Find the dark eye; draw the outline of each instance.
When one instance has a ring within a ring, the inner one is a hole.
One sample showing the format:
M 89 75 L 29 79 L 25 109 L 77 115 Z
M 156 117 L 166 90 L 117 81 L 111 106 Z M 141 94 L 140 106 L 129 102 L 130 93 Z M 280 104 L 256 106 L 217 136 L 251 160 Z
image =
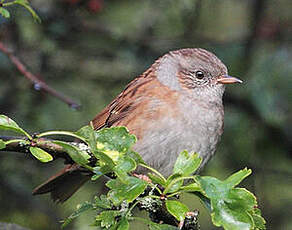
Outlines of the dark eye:
M 204 73 L 201 71 L 197 71 L 195 72 L 196 78 L 201 79 L 205 78 L 204 77 Z

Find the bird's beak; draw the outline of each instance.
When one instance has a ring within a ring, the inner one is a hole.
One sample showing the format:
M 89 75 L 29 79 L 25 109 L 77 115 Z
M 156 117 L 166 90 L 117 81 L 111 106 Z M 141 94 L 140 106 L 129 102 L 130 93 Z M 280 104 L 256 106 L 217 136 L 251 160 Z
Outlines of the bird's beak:
M 220 76 L 217 80 L 218 83 L 225 84 L 241 83 L 243 82 L 243 81 L 235 77 L 234 77 L 227 75 L 223 75 L 221 76 Z

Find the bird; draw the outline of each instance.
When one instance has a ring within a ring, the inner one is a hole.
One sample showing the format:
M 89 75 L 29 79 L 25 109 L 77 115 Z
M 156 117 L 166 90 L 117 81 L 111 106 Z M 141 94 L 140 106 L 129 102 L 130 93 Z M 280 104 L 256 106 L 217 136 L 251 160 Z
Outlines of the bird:
M 135 134 L 137 138 L 133 150 L 139 153 L 147 164 L 156 169 L 164 176 L 170 175 L 179 153 L 184 150 L 198 153 L 202 160 L 199 170 L 203 168 L 215 152 L 217 144 L 223 132 L 224 112 L 222 99 L 226 84 L 243 83 L 240 79 L 230 76 L 224 63 L 213 53 L 201 48 L 186 48 L 172 51 L 159 58 L 142 74 L 130 82 L 120 94 L 92 120 L 93 128 L 97 130 L 108 127 L 121 126 L 127 127 L 130 133 Z M 86 181 L 90 179 L 90 175 L 87 170 L 76 164 L 67 166 L 33 191 L 34 195 L 39 194 L 50 193 L 53 200 L 59 202 L 64 202 L 76 192 Z M 146 173 L 138 168 L 136 173 Z

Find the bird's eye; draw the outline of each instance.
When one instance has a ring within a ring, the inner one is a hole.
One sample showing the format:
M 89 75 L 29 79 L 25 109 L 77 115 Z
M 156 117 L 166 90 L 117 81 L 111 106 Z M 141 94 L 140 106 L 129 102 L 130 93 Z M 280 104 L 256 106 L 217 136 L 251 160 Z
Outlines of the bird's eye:
M 196 78 L 201 79 L 205 78 L 204 77 L 204 73 L 201 71 L 196 71 L 195 76 L 196 74 Z

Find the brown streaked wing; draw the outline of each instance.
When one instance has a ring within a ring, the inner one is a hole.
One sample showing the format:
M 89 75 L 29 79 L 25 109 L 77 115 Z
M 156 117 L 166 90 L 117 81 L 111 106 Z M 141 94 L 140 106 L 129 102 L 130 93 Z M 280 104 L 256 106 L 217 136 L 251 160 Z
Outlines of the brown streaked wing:
M 123 92 L 119 94 L 117 98 L 116 98 L 103 110 L 92 120 L 94 128 L 97 130 L 106 127 L 110 127 L 115 124 L 120 122 L 123 119 L 130 113 L 133 111 L 139 102 L 139 98 L 143 95 L 139 93 L 145 90 L 140 91 L 143 88 L 155 78 L 152 73 L 153 71 L 150 67 L 145 73 L 136 78 L 127 85 Z M 118 125 L 123 125 L 122 123 Z

